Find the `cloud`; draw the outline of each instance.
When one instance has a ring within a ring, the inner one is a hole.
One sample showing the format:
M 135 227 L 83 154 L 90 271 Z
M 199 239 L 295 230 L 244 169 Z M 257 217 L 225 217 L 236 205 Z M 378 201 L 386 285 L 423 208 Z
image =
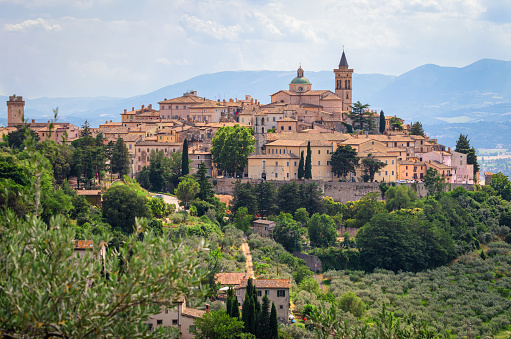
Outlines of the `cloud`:
M 210 20 L 205 20 L 186 14 L 182 16 L 180 21 L 185 27 L 188 31 L 192 31 L 209 36 L 218 40 L 223 40 L 232 41 L 237 40 L 242 29 L 240 25 L 225 26 L 217 22 Z
M 61 26 L 57 24 L 51 24 L 47 21 L 41 18 L 37 18 L 39 19 L 33 20 L 29 19 L 17 24 L 5 24 L 4 27 L 5 30 L 13 32 L 26 32 L 34 30 L 56 31 L 61 30 Z
M 156 62 L 163 65 L 178 66 L 185 66 L 190 64 L 190 61 L 185 59 L 176 59 L 170 60 L 167 58 L 163 57 L 157 59 Z

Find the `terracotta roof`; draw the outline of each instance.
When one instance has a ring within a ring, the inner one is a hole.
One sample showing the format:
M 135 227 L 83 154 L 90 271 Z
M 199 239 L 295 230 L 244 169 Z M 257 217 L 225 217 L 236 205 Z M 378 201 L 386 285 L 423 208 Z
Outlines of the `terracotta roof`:
M 256 279 L 252 281 L 255 287 L 260 289 L 263 288 L 285 288 L 289 289 L 290 287 L 290 279 Z M 248 279 L 243 279 L 240 285 L 240 288 L 245 288 L 247 287 Z
M 157 146 L 155 147 L 162 146 L 182 146 L 182 143 L 174 143 L 166 142 L 148 141 L 140 141 L 136 143 L 135 146 L 138 147 L 143 146 L 141 147 L 150 146 Z
M 455 168 L 444 164 L 437 161 L 426 161 L 425 163 L 437 168 L 444 169 L 452 169 Z
M 276 224 L 276 222 L 271 220 L 262 219 L 258 219 L 252 222 L 255 223 L 260 224 L 264 224 L 271 225 Z
M 309 140 L 294 140 L 279 139 L 265 145 L 268 146 L 300 146 L 304 147 L 307 146 Z M 310 143 L 311 147 L 332 146 L 331 142 L 319 140 L 310 140 Z
M 277 123 L 280 122 L 297 122 L 297 120 L 292 118 L 286 117 L 282 118 L 277 121 Z
M 74 248 L 77 249 L 92 249 L 94 245 L 94 242 L 91 240 L 75 240 L 74 243 Z
M 171 99 L 158 102 L 160 104 L 164 104 L 183 103 L 187 103 L 192 104 L 201 102 L 205 103 L 206 102 L 216 103 L 217 102 L 202 97 L 190 95 L 186 95 L 188 96 L 183 96 Z
M 215 281 L 220 284 L 223 285 L 240 285 L 242 280 L 246 275 L 246 273 L 217 273 L 215 276 Z
M 249 156 L 248 159 L 299 159 L 300 157 L 292 153 L 289 153 L 285 154 L 273 154 L 255 155 Z
M 90 196 L 101 195 L 101 190 L 78 190 L 76 191 L 77 195 L 84 196 Z
M 267 133 L 267 141 L 282 140 L 304 140 L 306 141 L 311 140 L 330 141 L 334 141 L 338 142 L 346 140 L 349 136 L 349 134 L 343 134 L 338 132 L 330 133 L 317 133 L 313 134 L 294 132 L 289 132 L 285 133 Z
M 328 95 L 321 100 L 343 100 L 337 96 L 338 95 L 332 94 L 330 94 Z
M 182 315 L 187 317 L 194 318 L 198 318 L 202 317 L 205 313 L 205 311 L 191 308 L 184 308 L 182 312 Z
M 398 161 L 398 164 L 403 165 L 410 165 L 419 166 L 423 166 L 426 164 L 423 162 L 417 162 L 409 160 L 404 160 L 402 161 Z

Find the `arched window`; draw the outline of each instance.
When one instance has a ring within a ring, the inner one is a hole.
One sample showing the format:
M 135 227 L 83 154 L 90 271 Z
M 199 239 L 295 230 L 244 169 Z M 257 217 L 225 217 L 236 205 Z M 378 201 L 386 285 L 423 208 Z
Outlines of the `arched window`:
M 349 79 L 348 81 L 348 88 L 349 90 L 351 86 L 351 82 Z
M 347 81 L 346 79 L 345 81 L 345 89 L 347 89 L 348 88 Z
M 349 93 L 346 93 L 346 99 L 349 99 Z

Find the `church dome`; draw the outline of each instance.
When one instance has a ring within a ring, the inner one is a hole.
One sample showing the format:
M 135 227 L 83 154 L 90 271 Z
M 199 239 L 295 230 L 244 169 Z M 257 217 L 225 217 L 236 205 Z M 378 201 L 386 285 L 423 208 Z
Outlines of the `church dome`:
M 291 82 L 291 84 L 311 84 L 309 80 L 307 78 L 303 77 L 295 77 Z
M 304 71 L 301 66 L 300 66 L 298 70 L 297 71 L 297 77 L 294 78 L 291 82 L 291 84 L 311 84 L 309 80 L 308 79 L 304 77 Z

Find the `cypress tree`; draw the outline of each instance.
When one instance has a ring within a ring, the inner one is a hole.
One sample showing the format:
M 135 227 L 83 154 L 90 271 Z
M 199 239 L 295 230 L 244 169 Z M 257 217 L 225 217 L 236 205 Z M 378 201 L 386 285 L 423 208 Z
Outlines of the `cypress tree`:
M 258 333 L 258 337 L 260 338 L 267 339 L 271 338 L 270 319 L 270 302 L 267 296 L 268 295 L 264 295 L 262 299 L 261 311 L 259 316 L 257 325 Z
M 380 121 L 379 130 L 381 134 L 383 134 L 385 130 L 385 116 L 383 110 L 381 110 L 380 115 Z
M 310 141 L 309 140 L 307 147 L 307 153 L 305 163 L 305 174 L 304 172 L 305 179 L 311 179 L 312 177 L 312 158 L 311 160 L 312 154 L 310 145 Z
M 182 168 L 181 173 L 182 171 L 182 176 L 188 175 L 189 173 L 189 169 L 188 150 L 188 142 L 186 138 L 185 139 L 183 143 L 182 160 Z
M 242 305 L 242 320 L 244 323 L 244 332 L 251 333 L 250 330 L 250 326 L 252 314 L 251 313 L 251 298 L 246 295 Z
M 236 297 L 231 301 L 231 310 L 230 314 L 232 318 L 233 317 L 237 319 L 239 319 L 240 315 L 238 303 L 238 301 Z
M 304 165 L 304 151 L 301 151 L 301 155 L 299 163 L 298 172 L 298 179 L 303 179 L 305 172 Z
M 272 305 L 271 312 L 269 322 L 270 334 L 269 338 L 274 339 L 278 339 L 278 322 L 276 308 L 274 303 L 272 301 Z

